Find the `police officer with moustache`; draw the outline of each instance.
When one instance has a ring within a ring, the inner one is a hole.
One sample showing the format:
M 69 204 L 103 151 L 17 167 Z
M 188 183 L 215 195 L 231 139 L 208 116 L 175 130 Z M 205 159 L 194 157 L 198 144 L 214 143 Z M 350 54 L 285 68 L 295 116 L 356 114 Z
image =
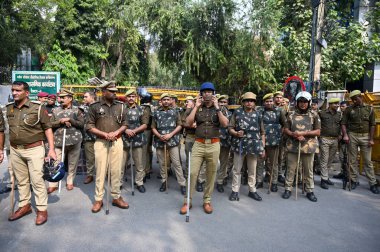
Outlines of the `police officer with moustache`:
M 330 185 L 335 185 L 329 178 L 328 170 L 331 166 L 336 153 L 338 149 L 339 138 L 341 134 L 341 122 L 342 114 L 338 110 L 340 99 L 338 98 L 330 98 L 328 101 L 329 107 L 325 110 L 319 112 L 320 120 L 321 120 L 320 153 L 321 180 L 321 188 L 328 189 Z
M 152 136 L 151 123 L 152 125 L 152 117 L 153 105 L 151 104 L 152 100 L 152 95 L 151 93 L 147 93 L 143 95 L 141 95 L 141 97 L 140 102 L 143 109 L 144 113 L 147 113 L 149 116 L 147 127 L 144 131 L 144 134 L 147 141 L 147 144 L 143 145 L 143 163 L 145 174 L 145 178 L 149 179 L 151 178 L 150 174 L 152 173 L 152 161 L 153 157 L 152 142 L 153 137 Z
M 32 185 L 37 211 L 36 225 L 42 225 L 48 220 L 47 207 L 48 200 L 46 188 L 43 178 L 43 168 L 45 153 L 45 149 L 43 143 L 46 137 L 49 147 L 47 158 L 57 159 L 54 147 L 53 133 L 51 128 L 51 124 L 46 107 L 39 102 L 29 101 L 29 86 L 26 82 L 17 81 L 12 83 L 12 94 L 15 101 L 7 105 L 7 117 L 9 125 L 10 149 L 10 158 L 16 179 L 18 181 L 19 195 L 19 209 L 9 217 L 8 221 L 14 221 L 28 214 L 32 213 L 31 202 L 31 193 L 30 184 Z
M 86 161 L 86 165 L 87 175 L 85 179 L 84 184 L 88 184 L 92 182 L 95 174 L 95 159 L 94 144 L 96 139 L 95 135 L 85 130 L 84 131 L 83 135 L 84 149 Z M 96 94 L 93 92 L 89 91 L 84 93 L 83 99 L 84 105 L 82 106 L 81 107 L 84 112 L 85 123 L 86 122 L 87 122 L 89 110 L 89 106 L 95 102 Z
M 79 160 L 82 140 L 83 140 L 82 133 L 84 122 L 84 113 L 77 106 L 73 106 L 73 97 L 74 93 L 65 89 L 61 89 L 60 95 L 61 99 L 61 105 L 52 110 L 52 118 L 51 116 L 52 127 L 54 131 L 54 141 L 56 149 L 55 150 L 60 161 L 63 154 L 68 158 L 68 171 L 66 189 L 70 191 L 74 189 L 74 180 L 76 175 L 77 165 Z M 49 194 L 57 190 L 58 183 L 49 182 L 48 193 Z M 64 129 L 66 129 L 65 142 L 65 153 L 62 153 L 63 143 Z
M 280 146 L 282 137 L 282 129 L 285 124 L 286 120 L 285 113 L 284 109 L 278 107 L 274 107 L 273 102 L 273 94 L 269 93 L 263 97 L 264 107 L 262 113 L 263 124 L 265 129 L 265 160 L 266 166 L 270 169 L 271 173 L 271 186 L 270 190 L 273 192 L 277 192 L 278 188 L 277 189 L 278 177 L 282 175 L 280 173 L 279 175 L 278 164 L 280 150 Z
M 317 199 L 313 192 L 314 187 L 313 174 L 313 165 L 314 155 L 318 149 L 318 142 L 317 138 L 320 134 L 320 127 L 321 129 L 320 119 L 317 113 L 310 109 L 311 94 L 305 91 L 300 91 L 296 97 L 296 106 L 295 111 L 293 111 L 288 114 L 286 123 L 284 129 L 284 133 L 289 136 L 287 140 L 287 160 L 288 168 L 286 176 L 285 191 L 282 196 L 285 200 L 290 197 L 298 160 L 304 171 L 305 189 L 307 198 L 311 201 L 316 203 Z M 300 161 L 298 158 L 298 153 L 300 153 Z
M 187 210 L 187 203 L 190 209 L 192 207 L 191 200 L 194 193 L 196 181 L 200 169 L 203 162 L 206 161 L 206 185 L 203 198 L 203 208 L 206 214 L 210 214 L 213 212 L 213 208 L 211 204 L 211 197 L 214 187 L 220 150 L 220 136 L 219 127 L 227 127 L 228 123 L 228 119 L 222 111 L 215 96 L 215 88 L 212 82 L 206 82 L 201 85 L 199 98 L 198 96 L 194 108 L 186 119 L 187 125 L 193 125 L 195 122 L 197 126 L 195 132 L 195 141 L 192 149 L 190 173 L 190 189 L 186 188 L 190 191 L 190 202 L 187 202 L 187 199 L 185 195 L 185 201 L 180 210 L 180 214 L 186 214 Z
M 181 123 L 180 115 L 175 109 L 171 107 L 172 100 L 169 93 L 163 93 L 160 98 L 162 105 L 153 113 L 152 128 L 152 132 L 154 135 L 154 144 L 159 162 L 161 179 L 162 184 L 159 190 L 163 192 L 167 190 L 167 174 L 169 167 L 165 167 L 165 165 L 169 166 L 170 162 L 166 159 L 166 165 L 164 160 L 166 157 L 165 149 L 168 151 L 170 159 L 174 167 L 174 169 L 182 194 L 186 194 L 186 181 L 183 175 L 183 171 L 181 166 L 179 154 L 179 149 L 178 145 L 180 144 L 179 134 L 182 128 Z
M 372 148 L 374 144 L 374 134 L 376 125 L 374 112 L 372 107 L 363 104 L 360 90 L 353 90 L 349 96 L 353 103 L 353 105 L 347 108 L 344 112 L 342 120 L 342 127 L 343 139 L 348 145 L 352 184 L 351 186 L 354 190 L 359 184 L 358 177 L 357 154 L 359 146 L 360 148 L 362 158 L 364 162 L 364 167 L 365 173 L 369 181 L 370 191 L 375 194 L 379 194 L 378 186 L 374 172 L 373 164 L 371 160 Z
M 136 173 L 135 182 L 137 186 L 137 190 L 141 193 L 145 193 L 146 190 L 143 184 L 143 180 L 145 175 L 143 160 L 143 146 L 147 144 L 144 132 L 149 122 L 149 111 L 146 109 L 144 109 L 136 104 L 137 95 L 136 90 L 132 89 L 126 92 L 126 105 L 127 127 L 123 136 L 123 141 L 128 153 L 132 144 L 132 153 L 129 153 L 133 159 L 134 163 L 136 167 Z M 122 169 L 122 178 L 124 169 Z M 128 160 L 126 156 L 125 161 Z
M 129 207 L 128 203 L 124 201 L 121 196 L 120 183 L 122 165 L 123 145 L 121 137 L 122 133 L 126 130 L 126 115 L 124 107 L 124 104 L 116 100 L 116 95 L 117 89 L 114 81 L 109 82 L 107 81 L 99 86 L 102 92 L 102 98 L 98 101 L 90 105 L 87 124 L 85 129 L 97 136 L 94 146 L 95 154 L 96 179 L 95 186 L 95 202 L 92 208 L 92 212 L 96 213 L 100 211 L 103 205 L 104 187 L 104 183 L 107 172 L 107 168 L 110 169 L 111 177 L 111 196 L 113 197 L 112 204 L 113 205 L 123 209 L 128 209 Z M 108 164 L 106 163 L 108 159 Z
M 265 153 L 264 149 L 265 143 L 265 133 L 262 120 L 261 112 L 256 110 L 255 104 L 256 100 L 256 95 L 251 92 L 246 92 L 242 97 L 242 107 L 237 109 L 232 116 L 229 126 L 229 132 L 232 136 L 232 142 L 231 144 L 234 151 L 234 162 L 232 188 L 232 192 L 229 198 L 232 201 L 239 200 L 239 193 L 241 177 L 241 171 L 245 157 L 247 161 L 248 175 L 249 197 L 260 202 L 262 199 L 257 192 L 255 187 L 256 181 L 256 169 L 258 156 L 264 157 Z

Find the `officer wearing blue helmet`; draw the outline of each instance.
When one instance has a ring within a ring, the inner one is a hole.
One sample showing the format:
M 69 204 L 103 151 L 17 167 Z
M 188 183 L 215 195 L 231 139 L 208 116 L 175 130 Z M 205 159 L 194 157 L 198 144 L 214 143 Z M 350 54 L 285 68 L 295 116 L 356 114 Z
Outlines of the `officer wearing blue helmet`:
M 203 199 L 203 209 L 208 214 L 212 213 L 213 209 L 211 205 L 211 196 L 213 192 L 216 175 L 217 167 L 220 151 L 220 133 L 219 131 L 220 127 L 227 127 L 228 123 L 225 110 L 219 107 L 218 101 L 215 95 L 215 86 L 210 82 L 206 82 L 201 85 L 200 91 L 200 95 L 197 97 L 195 106 L 186 118 L 186 124 L 191 125 L 196 124 L 195 137 L 195 141 L 192 150 L 190 170 L 190 202 L 187 202 L 186 198 L 183 206 L 179 212 L 184 215 L 187 211 L 187 204 L 189 204 L 189 208 L 191 208 L 191 199 L 195 189 L 196 181 L 200 168 L 204 160 L 206 163 L 206 184 Z

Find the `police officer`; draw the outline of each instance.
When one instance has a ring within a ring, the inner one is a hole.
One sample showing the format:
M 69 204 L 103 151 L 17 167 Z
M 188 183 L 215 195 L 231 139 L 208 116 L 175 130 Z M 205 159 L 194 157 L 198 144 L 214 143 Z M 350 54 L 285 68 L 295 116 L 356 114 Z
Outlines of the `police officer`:
M 152 161 L 153 157 L 152 142 L 153 137 L 152 136 L 151 126 L 152 122 L 152 117 L 153 105 L 151 104 L 152 100 L 152 94 L 150 93 L 145 93 L 147 94 L 141 95 L 141 97 L 140 102 L 145 114 L 146 112 L 149 116 L 149 120 L 147 126 L 148 127 L 144 130 L 144 134 L 147 142 L 143 147 L 143 162 L 145 174 L 145 179 L 149 179 L 151 178 L 150 174 L 152 173 Z
M 241 177 L 241 170 L 245 157 L 247 161 L 249 193 L 248 196 L 257 201 L 261 201 L 262 199 L 256 191 L 256 169 L 258 156 L 264 157 L 265 153 L 264 149 L 265 143 L 265 133 L 262 120 L 262 116 L 260 112 L 256 110 L 255 104 L 256 100 L 256 95 L 251 92 L 246 92 L 242 97 L 242 107 L 237 109 L 232 116 L 229 126 L 229 132 L 232 136 L 232 140 L 231 144 L 234 151 L 234 162 L 232 187 L 232 191 L 229 200 L 234 201 L 239 199 L 239 193 Z
M 341 122 L 342 114 L 338 110 L 340 99 L 338 98 L 330 98 L 328 101 L 329 107 L 325 110 L 319 112 L 321 123 L 320 149 L 321 183 L 321 188 L 328 189 L 330 185 L 334 185 L 334 183 L 329 179 L 328 170 L 331 166 L 336 153 L 338 149 L 338 144 L 341 133 Z
M 318 142 L 317 138 L 320 134 L 320 120 L 318 114 L 314 111 L 310 109 L 311 94 L 305 91 L 302 91 L 297 94 L 295 111 L 290 112 L 287 117 L 287 120 L 284 129 L 284 133 L 288 135 L 287 144 L 287 162 L 288 166 L 285 184 L 285 191 L 282 196 L 285 200 L 290 197 L 297 164 L 298 161 L 303 170 L 303 178 L 305 182 L 307 197 L 310 201 L 314 202 L 318 201 L 313 192 L 314 187 L 313 174 L 313 163 L 314 155 L 318 149 Z M 300 154 L 300 160 L 298 160 L 298 154 Z
M 186 188 L 190 191 L 190 202 L 187 202 L 187 198 L 185 196 L 185 201 L 180 210 L 180 214 L 185 214 L 187 211 L 187 203 L 190 209 L 192 207 L 191 200 L 194 193 L 196 180 L 203 162 L 206 161 L 206 185 L 203 198 L 203 208 L 206 214 L 210 214 L 213 212 L 213 208 L 211 204 L 211 196 L 214 189 L 217 167 L 220 151 L 220 136 L 219 127 L 227 127 L 228 123 L 228 119 L 222 111 L 215 96 L 215 88 L 212 82 L 206 82 L 201 85 L 200 92 L 200 96 L 197 97 L 196 103 L 194 108 L 186 119 L 187 125 L 192 125 L 196 123 L 195 137 L 195 142 L 192 149 L 190 173 L 190 189 Z
M 339 147 L 339 158 L 340 162 L 344 163 L 344 153 L 346 149 L 347 151 L 346 143 L 341 139 Z M 348 106 L 348 102 L 347 101 L 343 101 L 341 102 L 340 103 L 340 111 L 342 115 Z M 337 174 L 333 176 L 333 178 L 338 179 L 342 179 L 344 176 L 344 174 L 342 170 L 339 170 L 341 171 Z
M 8 221 L 14 221 L 32 212 L 31 203 L 31 193 L 30 184 L 32 185 L 37 211 L 36 225 L 42 225 L 48 220 L 47 207 L 47 200 L 48 200 L 46 188 L 43 178 L 43 168 L 45 153 L 43 142 L 46 136 L 49 146 L 49 150 L 46 158 L 57 159 L 54 147 L 54 143 L 53 134 L 50 121 L 45 106 L 39 102 L 29 101 L 29 86 L 26 82 L 17 81 L 12 83 L 12 94 L 15 101 L 7 105 L 7 117 L 9 125 L 10 149 L 10 158 L 15 176 L 18 182 L 19 194 L 19 209 L 9 217 Z
M 286 166 L 286 137 L 284 134 L 279 145 L 278 166 L 278 176 L 277 181 L 280 183 L 285 183 L 285 179 L 284 175 Z M 282 91 L 277 91 L 273 93 L 273 102 L 274 102 L 273 106 L 276 108 L 280 108 L 284 110 L 285 112 L 285 116 L 286 116 L 289 110 L 289 99 L 283 97 L 283 94 L 284 95 Z
M 60 95 L 61 99 L 61 105 L 53 109 L 51 119 L 54 132 L 54 140 L 57 156 L 60 161 L 62 155 L 66 156 L 68 161 L 68 173 L 66 183 L 66 189 L 70 191 L 74 189 L 74 181 L 80 154 L 82 139 L 83 141 L 82 133 L 84 122 L 84 114 L 77 106 L 73 106 L 73 97 L 74 93 L 66 89 L 61 89 Z M 48 193 L 49 194 L 57 190 L 58 183 L 49 182 Z M 64 129 L 66 129 L 65 144 L 65 153 L 62 153 L 63 143 Z
M 48 100 L 48 96 L 49 94 L 45 92 L 39 92 L 37 95 L 37 101 L 41 102 L 43 105 L 47 105 Z
M 174 169 L 182 194 L 186 194 L 186 181 L 183 175 L 183 171 L 181 166 L 179 154 L 179 149 L 178 145 L 180 144 L 179 134 L 182 129 L 180 115 L 176 110 L 171 107 L 172 101 L 169 93 L 163 93 L 160 98 L 162 105 L 158 109 L 154 111 L 152 123 L 152 132 L 154 136 L 154 146 L 155 146 L 160 166 L 160 172 L 162 184 L 159 191 L 163 192 L 167 190 L 167 172 L 169 168 L 164 166 L 169 166 L 169 160 L 164 161 L 167 155 L 165 149 L 168 151 L 170 159 L 174 167 Z
M 372 107 L 363 104 L 360 90 L 355 90 L 351 92 L 349 96 L 353 103 L 353 105 L 347 108 L 343 114 L 342 123 L 343 140 L 348 144 L 350 167 L 351 171 L 352 189 L 355 189 L 359 184 L 358 177 L 357 154 L 358 147 L 360 147 L 362 158 L 364 162 L 364 169 L 369 182 L 370 190 L 375 194 L 379 194 L 373 164 L 371 160 L 372 147 L 374 144 L 374 133 L 376 124 L 374 112 Z
M 107 81 L 99 86 L 102 92 L 102 98 L 98 101 L 90 105 L 90 106 L 86 128 L 89 132 L 95 134 L 97 138 L 94 145 L 95 155 L 96 178 L 95 187 L 95 202 L 92 208 L 92 212 L 96 213 L 100 211 L 103 205 L 104 187 L 104 183 L 107 172 L 107 168 L 110 169 L 111 177 L 111 194 L 113 198 L 112 205 L 116 206 L 123 209 L 128 209 L 129 207 L 128 203 L 123 200 L 120 189 L 120 182 L 122 165 L 123 145 L 121 137 L 122 133 L 126 130 L 126 116 L 124 106 L 124 104 L 116 100 L 116 95 L 117 89 L 114 81 Z M 108 159 L 108 164 L 106 163 Z
M 2 109 L 0 109 L 0 165 L 3 161 L 4 157 L 4 148 L 5 134 L 4 135 L 5 128 L 5 124 Z
M 56 95 L 54 94 L 50 94 L 49 96 L 48 94 L 48 99 L 47 103 L 46 108 L 49 114 L 49 116 L 52 116 L 52 109 L 56 107 Z
M 130 89 L 125 93 L 126 100 L 127 129 L 123 135 L 123 140 L 128 152 L 130 149 L 131 144 L 132 146 L 132 153 L 129 153 L 133 159 L 136 169 L 136 173 L 135 182 L 137 186 L 137 190 L 141 193 L 145 193 L 146 190 L 143 184 L 143 181 L 145 174 L 143 162 L 143 147 L 147 142 L 144 134 L 144 130 L 146 129 L 149 122 L 149 110 L 143 108 L 136 103 L 137 98 L 137 94 L 135 89 Z
M 228 132 L 228 127 L 221 127 L 220 130 L 220 153 L 219 157 L 220 165 L 218 171 L 217 169 L 216 186 L 218 192 L 223 193 L 224 191 L 224 186 L 223 188 L 224 181 L 227 177 L 227 171 L 230 158 L 230 152 L 231 148 L 230 141 L 230 136 Z M 218 98 L 218 103 L 220 108 L 223 109 L 222 108 L 226 111 L 226 115 L 228 120 L 231 118 L 232 114 L 227 108 L 228 104 L 228 96 L 226 95 L 220 95 Z
M 83 135 L 84 149 L 86 161 L 86 165 L 87 175 L 84 181 L 84 184 L 88 184 L 92 182 L 95 174 L 95 159 L 94 144 L 96 139 L 95 135 L 86 130 L 85 129 Z M 84 105 L 82 106 L 81 107 L 84 112 L 85 123 L 86 122 L 87 122 L 89 110 L 89 106 L 95 102 L 96 94 L 93 92 L 89 91 L 84 93 L 83 99 Z
M 263 97 L 264 107 L 262 112 L 263 123 L 265 131 L 265 162 L 266 166 L 270 169 L 271 182 L 271 186 L 270 190 L 273 192 L 277 192 L 278 188 L 277 187 L 278 177 L 280 176 L 278 168 L 278 164 L 281 140 L 282 136 L 282 128 L 285 124 L 286 118 L 284 109 L 278 107 L 274 107 L 273 100 L 273 93 L 268 93 Z

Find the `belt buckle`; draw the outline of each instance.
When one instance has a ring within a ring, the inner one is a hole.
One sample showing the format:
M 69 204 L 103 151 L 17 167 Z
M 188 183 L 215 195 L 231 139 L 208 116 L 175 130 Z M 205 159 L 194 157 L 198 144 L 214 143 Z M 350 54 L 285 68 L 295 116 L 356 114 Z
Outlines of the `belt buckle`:
M 205 144 L 211 144 L 212 143 L 212 139 L 205 139 Z

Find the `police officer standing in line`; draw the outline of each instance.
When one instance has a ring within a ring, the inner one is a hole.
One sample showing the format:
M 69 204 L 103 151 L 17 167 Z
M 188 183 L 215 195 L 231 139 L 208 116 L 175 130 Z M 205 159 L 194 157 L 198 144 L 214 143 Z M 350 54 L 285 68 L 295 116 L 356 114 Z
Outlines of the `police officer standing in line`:
M 147 142 L 144 134 L 144 130 L 146 129 L 149 122 L 149 112 L 146 108 L 145 110 L 140 106 L 136 104 L 137 94 L 135 89 L 130 89 L 125 93 L 126 99 L 126 105 L 127 127 L 123 136 L 123 140 L 125 144 L 127 149 L 127 153 L 132 157 L 136 168 L 136 173 L 135 182 L 137 186 L 137 190 L 141 193 L 145 193 L 146 190 L 143 184 L 143 181 L 145 174 L 143 162 L 143 147 Z M 132 146 L 132 153 L 129 153 L 131 144 Z M 122 178 L 123 174 L 124 169 L 122 169 Z
M 100 211 L 103 205 L 104 187 L 104 183 L 107 172 L 107 168 L 110 169 L 111 177 L 111 194 L 113 198 L 112 205 L 125 209 L 129 208 L 129 204 L 125 202 L 121 196 L 120 183 L 122 165 L 123 145 L 121 137 L 122 133 L 126 130 L 126 115 L 124 107 L 124 104 L 116 100 L 116 95 L 117 89 L 114 81 L 105 82 L 99 86 L 102 92 L 102 98 L 98 101 L 90 105 L 87 124 L 85 129 L 97 136 L 94 146 L 95 154 L 96 179 L 95 186 L 95 202 L 92 208 L 92 212 L 96 213 Z M 106 163 L 108 159 L 108 164 Z
M 142 160 L 144 168 L 145 174 L 145 178 L 149 179 L 151 178 L 150 174 L 152 173 L 152 161 L 153 157 L 152 142 L 153 137 L 152 136 L 151 123 L 152 125 L 152 117 L 153 105 L 151 104 L 152 100 L 152 94 L 148 93 L 147 93 L 143 95 L 142 94 L 140 101 L 140 103 L 143 109 L 144 113 L 147 113 L 149 116 L 147 127 L 144 131 L 144 134 L 147 142 L 143 147 L 143 156 Z
M 47 205 L 48 198 L 45 183 L 43 179 L 43 168 L 45 153 L 45 149 L 43 143 L 46 137 L 49 147 L 47 157 L 56 160 L 57 158 L 54 148 L 54 139 L 50 121 L 47 110 L 43 104 L 29 100 L 29 86 L 26 82 L 17 81 L 12 83 L 12 94 L 15 101 L 7 105 L 7 117 L 9 125 L 10 149 L 10 158 L 16 179 L 18 181 L 19 195 L 19 209 L 9 217 L 8 221 L 14 221 L 28 214 L 32 213 L 31 202 L 31 193 L 30 184 L 32 185 L 37 211 L 36 225 L 42 225 L 48 220 Z
M 285 183 L 285 176 L 284 176 L 286 165 L 286 137 L 283 133 L 281 141 L 279 145 L 278 166 L 278 177 L 277 179 L 279 183 Z M 289 104 L 289 99 L 283 97 L 283 92 L 281 91 L 277 91 L 273 93 L 273 99 L 274 105 L 272 105 L 276 108 L 280 108 L 284 110 L 286 116 L 289 109 L 287 106 L 284 106 L 284 100 L 287 100 Z
M 172 101 L 168 93 L 163 93 L 160 98 L 162 105 L 153 113 L 152 128 L 152 132 L 154 135 L 154 144 L 159 162 L 161 179 L 162 184 L 159 190 L 163 192 L 167 190 L 167 174 L 169 169 L 170 161 L 166 159 L 166 165 L 164 160 L 166 157 L 165 149 L 168 151 L 170 159 L 174 167 L 174 169 L 182 194 L 186 194 L 186 180 L 183 175 L 183 171 L 181 166 L 179 154 L 179 147 L 180 141 L 179 134 L 182 130 L 180 115 L 171 105 Z
M 37 101 L 41 102 L 43 105 L 47 105 L 48 100 L 48 96 L 49 94 L 45 92 L 39 92 L 37 95 Z
M 73 105 L 73 97 L 74 93 L 65 89 L 61 89 L 60 95 L 61 99 L 61 105 L 52 110 L 52 118 L 51 116 L 52 127 L 54 131 L 54 141 L 56 149 L 55 150 L 60 161 L 63 154 L 68 160 L 68 173 L 66 183 L 66 189 L 70 191 L 74 189 L 74 180 L 76 175 L 77 165 L 79 160 L 81 145 L 83 139 L 82 132 L 84 124 L 84 114 L 79 108 Z M 49 182 L 48 193 L 49 194 L 57 190 L 58 183 Z M 64 129 L 66 129 L 65 144 L 65 153 L 62 153 L 63 143 Z
M 260 202 L 262 199 L 256 191 L 256 169 L 258 156 L 264 157 L 265 153 L 264 149 L 265 143 L 265 133 L 263 125 L 262 116 L 260 112 L 256 110 L 255 104 L 256 100 L 256 95 L 251 92 L 246 92 L 242 97 L 242 107 L 237 109 L 232 116 L 229 126 L 229 132 L 232 136 L 231 144 L 234 151 L 234 165 L 233 172 L 232 191 L 229 199 L 232 201 L 239 200 L 239 193 L 241 177 L 241 171 L 245 157 L 247 161 L 248 176 L 249 197 Z
M 282 134 L 282 129 L 285 124 L 286 120 L 285 113 L 284 109 L 278 107 L 274 107 L 273 102 L 273 94 L 269 93 L 263 97 L 264 107 L 262 112 L 263 123 L 265 131 L 265 162 L 266 166 L 270 169 L 271 173 L 271 186 L 270 190 L 273 192 L 277 192 L 278 188 L 277 187 L 278 178 L 280 175 L 278 169 L 279 151 L 281 142 Z
M 224 181 L 227 177 L 227 171 L 229 162 L 231 146 L 230 143 L 230 136 L 228 132 L 228 127 L 221 127 L 220 130 L 220 153 L 219 157 L 220 163 L 219 169 L 217 170 L 216 187 L 218 192 L 223 193 L 224 189 L 223 185 Z M 220 95 L 218 98 L 218 102 L 220 109 L 224 108 L 228 120 L 231 118 L 232 114 L 227 108 L 228 102 L 228 96 L 226 95 Z
M 313 165 L 314 155 L 318 149 L 318 142 L 317 138 L 320 134 L 320 119 L 317 113 L 310 109 L 311 94 L 305 91 L 300 91 L 296 97 L 296 106 L 295 111 L 290 112 L 287 118 L 284 130 L 284 133 L 288 135 L 287 144 L 287 162 L 288 166 L 285 185 L 285 191 L 282 196 L 285 200 L 290 197 L 294 178 L 296 171 L 298 161 L 300 162 L 300 167 L 302 166 L 305 183 L 305 190 L 307 193 L 307 198 L 311 201 L 316 203 L 317 199 L 313 192 L 314 187 L 313 174 Z M 298 158 L 298 153 L 300 153 L 300 161 Z
M 364 167 L 365 173 L 369 181 L 370 190 L 375 194 L 379 194 L 373 164 L 371 160 L 372 148 L 374 144 L 374 134 L 376 125 L 374 112 L 372 107 L 363 104 L 360 90 L 353 90 L 349 96 L 353 103 L 353 105 L 347 108 L 343 114 L 342 123 L 343 140 L 348 144 L 352 184 L 351 185 L 352 189 L 354 189 L 359 185 L 358 176 L 358 169 L 357 160 L 358 148 L 359 146 L 364 163 Z
M 345 146 L 347 145 L 341 138 L 339 145 L 339 158 L 340 162 L 344 163 L 344 152 L 349 148 Z M 348 105 L 347 101 L 344 101 L 340 102 L 340 111 L 343 117 L 344 110 L 345 111 L 348 106 Z M 333 176 L 333 178 L 338 179 L 342 179 L 344 176 L 344 172 L 343 174 L 342 168 L 339 173 Z
M 330 185 L 335 185 L 329 178 L 328 170 L 330 169 L 336 153 L 338 149 L 339 138 L 341 135 L 341 123 L 342 113 L 338 110 L 340 99 L 338 98 L 330 98 L 328 101 L 329 107 L 325 110 L 319 112 L 321 123 L 320 150 L 321 184 L 321 188 L 328 189 Z
M 206 185 L 203 198 L 203 208 L 206 214 L 210 214 L 213 212 L 213 208 L 211 204 L 211 196 L 214 189 L 217 167 L 220 151 L 220 136 L 219 127 L 228 127 L 228 119 L 222 111 L 215 96 L 215 88 L 213 84 L 209 82 L 206 82 L 201 85 L 199 98 L 198 96 L 194 108 L 186 119 L 187 125 L 192 125 L 196 123 L 195 137 L 195 142 L 192 149 L 190 173 L 190 188 L 186 188 L 190 191 L 190 202 L 187 201 L 186 195 L 184 204 L 180 210 L 180 214 L 186 214 L 187 210 L 187 203 L 190 209 L 192 207 L 191 200 L 195 189 L 196 179 L 203 162 L 206 161 Z
M 94 144 L 96 139 L 95 135 L 86 130 L 84 130 L 83 139 L 84 145 L 84 149 L 86 161 L 86 165 L 87 175 L 85 179 L 84 184 L 88 184 L 92 182 L 94 177 L 95 171 L 95 159 Z M 86 122 L 87 122 L 89 110 L 89 106 L 93 103 L 95 102 L 96 94 L 93 92 L 89 91 L 84 93 L 83 99 L 84 105 L 82 106 L 81 107 L 84 112 L 85 123 Z
M 5 123 L 2 110 L 0 107 L 0 165 L 3 161 L 4 157 L 4 150 L 5 134 L 4 135 L 5 127 Z

